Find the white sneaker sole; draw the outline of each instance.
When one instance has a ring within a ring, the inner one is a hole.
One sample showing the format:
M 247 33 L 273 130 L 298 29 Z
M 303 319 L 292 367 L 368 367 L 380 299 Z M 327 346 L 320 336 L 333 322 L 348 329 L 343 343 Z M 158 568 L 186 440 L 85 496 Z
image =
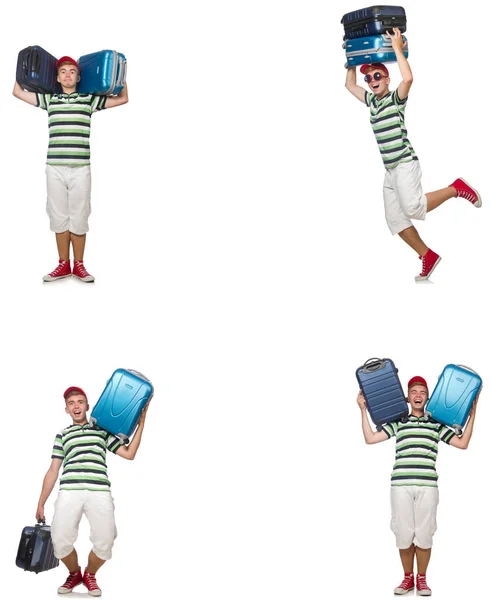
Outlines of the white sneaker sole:
M 464 178 L 460 177 L 459 179 L 460 179 L 469 187 L 470 187 L 477 196 L 478 200 L 474 203 L 472 203 L 474 207 L 479 208 L 482 206 L 482 200 L 480 195 L 477 190 L 470 185 Z
M 72 274 L 73 276 L 74 277 L 80 280 L 80 281 L 88 283 L 89 282 L 94 282 L 95 280 L 96 279 L 92 276 L 87 277 L 83 278 L 80 277 L 74 274 Z
M 401 588 L 396 588 L 394 591 L 394 595 L 404 595 L 414 591 L 415 587 L 414 587 L 409 590 L 404 590 Z M 402 591 L 397 591 L 397 590 L 401 590 Z
M 82 582 L 79 583 L 72 588 L 70 589 L 63 588 L 62 586 L 58 588 L 58 589 L 57 593 L 60 595 L 65 595 L 71 593 L 77 586 L 82 584 Z
M 417 282 L 426 280 L 430 277 L 441 260 L 441 257 L 438 257 L 438 258 L 430 271 L 427 276 L 415 276 L 415 281 Z
M 67 275 L 55 277 L 51 277 L 50 275 L 43 276 L 43 282 L 50 282 L 60 280 L 71 276 L 71 274 L 69 274 Z

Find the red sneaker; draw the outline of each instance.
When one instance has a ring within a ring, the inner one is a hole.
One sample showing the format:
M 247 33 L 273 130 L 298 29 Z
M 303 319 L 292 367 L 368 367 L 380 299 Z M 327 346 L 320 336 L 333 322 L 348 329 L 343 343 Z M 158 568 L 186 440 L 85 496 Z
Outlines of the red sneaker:
M 80 568 L 75 572 L 70 572 L 68 577 L 64 584 L 58 588 L 58 594 L 64 594 L 72 592 L 75 587 L 83 582 L 83 577 Z
M 94 282 L 95 278 L 86 271 L 83 261 L 75 261 L 73 269 L 73 276 L 78 278 L 84 282 Z
M 456 197 L 463 198 L 471 202 L 474 206 L 478 208 L 482 206 L 482 202 L 480 194 L 473 188 L 462 178 L 459 178 L 449 186 L 452 187 L 456 190 Z
M 50 273 L 44 276 L 43 279 L 44 282 L 49 282 L 68 277 L 71 275 L 70 261 L 66 261 L 60 259 L 57 267 Z
M 85 569 L 83 577 L 83 584 L 87 587 L 89 595 L 96 596 L 100 596 L 102 592 L 97 583 L 95 578 L 95 574 L 90 573 Z
M 417 595 L 424 596 L 430 596 L 432 593 L 431 589 L 428 586 L 426 582 L 426 575 L 424 574 L 417 574 L 416 580 L 417 590 Z
M 394 594 L 399 595 L 403 595 L 414 589 L 414 577 L 413 573 L 405 573 L 404 578 L 402 582 L 398 587 L 394 589 Z
M 428 279 L 440 261 L 441 257 L 430 249 L 429 248 L 427 252 L 424 257 L 419 257 L 422 261 L 422 271 L 419 275 L 415 277 L 415 281 L 420 281 Z

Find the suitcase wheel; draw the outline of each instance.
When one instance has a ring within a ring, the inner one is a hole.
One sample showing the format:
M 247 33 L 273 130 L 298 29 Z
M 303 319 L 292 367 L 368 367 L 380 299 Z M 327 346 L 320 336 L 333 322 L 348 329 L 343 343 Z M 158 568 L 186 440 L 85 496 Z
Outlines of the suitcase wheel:
M 456 435 L 461 436 L 462 434 L 462 428 L 459 426 L 456 425 L 453 427 L 456 434 Z
M 377 431 L 382 431 L 382 427 L 381 425 L 377 425 L 376 428 Z

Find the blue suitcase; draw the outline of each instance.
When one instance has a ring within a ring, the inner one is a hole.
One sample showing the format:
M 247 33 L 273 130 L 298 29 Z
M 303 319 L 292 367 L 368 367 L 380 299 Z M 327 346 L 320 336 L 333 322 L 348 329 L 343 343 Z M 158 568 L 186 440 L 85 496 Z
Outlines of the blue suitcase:
M 347 60 L 346 67 L 355 66 L 377 62 L 381 63 L 396 62 L 397 60 L 391 43 L 391 39 L 389 35 L 384 34 L 380 35 L 349 40 L 343 43 Z M 404 56 L 408 58 L 408 43 L 404 49 Z M 402 36 L 405 42 L 407 37 Z
M 398 375 L 398 371 L 391 359 L 385 358 L 381 359 L 371 358 L 356 370 L 356 376 L 361 390 L 366 401 L 368 411 L 377 429 L 381 431 L 381 425 L 399 420 L 404 421 L 408 420 L 408 406 Z
M 344 26 L 345 34 L 345 39 L 349 39 L 377 35 L 391 31 L 393 34 L 393 28 L 398 27 L 403 34 L 406 30 L 406 16 L 404 8 L 399 6 L 379 5 L 362 9 L 345 14 L 342 18 L 341 22 Z
M 453 428 L 457 435 L 461 434 L 469 415 L 473 402 L 482 387 L 482 380 L 478 374 L 468 367 L 461 365 L 448 364 L 443 370 L 426 406 L 425 416 Z
M 60 89 L 57 79 L 56 58 L 39 46 L 31 46 L 19 51 L 16 72 L 16 79 L 20 86 L 27 91 L 45 93 L 55 93 Z
M 117 369 L 108 381 L 90 416 L 90 424 L 110 432 L 126 444 L 135 430 L 138 419 L 143 409 L 153 396 L 153 387 L 150 381 L 142 374 L 133 370 Z
M 59 565 L 59 561 L 54 555 L 54 551 L 51 536 L 51 532 L 50 527 L 45 525 L 44 521 L 39 521 L 34 527 L 30 526 L 24 528 L 22 532 L 16 559 L 16 565 L 20 568 L 37 573 L 53 569 Z
M 78 92 L 101 95 L 118 95 L 123 88 L 126 78 L 126 59 L 123 54 L 112 50 L 103 50 L 98 52 L 86 55 L 79 58 L 80 76 L 81 78 L 78 87 Z

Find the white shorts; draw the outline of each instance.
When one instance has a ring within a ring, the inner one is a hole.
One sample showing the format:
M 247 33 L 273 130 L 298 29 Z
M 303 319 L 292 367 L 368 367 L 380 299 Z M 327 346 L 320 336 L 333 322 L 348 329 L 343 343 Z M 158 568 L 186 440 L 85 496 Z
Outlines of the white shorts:
M 391 508 L 392 512 L 391 527 L 396 537 L 396 544 L 399 549 L 407 549 L 413 544 L 423 549 L 432 548 L 432 538 L 437 528 L 436 516 L 439 499 L 438 487 L 418 486 L 391 486 Z
M 112 555 L 112 549 L 117 533 L 114 515 L 114 502 L 110 492 L 105 492 L 81 490 L 61 490 L 55 503 L 55 511 L 51 527 L 51 534 L 55 556 L 60 559 L 69 555 L 73 550 L 78 534 L 78 529 L 82 514 L 86 515 L 90 525 L 90 539 L 93 545 L 93 551 L 101 560 L 109 560 Z
M 75 167 L 60 165 L 46 165 L 47 189 L 47 204 L 46 208 L 50 221 L 50 229 L 56 233 L 63 233 L 67 230 L 77 235 L 83 235 L 89 230 L 88 223 L 88 218 L 91 212 L 91 178 L 90 165 Z
M 396 234 L 412 226 L 411 219 L 424 220 L 427 212 L 427 199 L 422 189 L 421 182 L 422 175 L 418 159 L 399 164 L 395 168 L 386 170 L 383 190 L 386 220 L 392 235 Z

